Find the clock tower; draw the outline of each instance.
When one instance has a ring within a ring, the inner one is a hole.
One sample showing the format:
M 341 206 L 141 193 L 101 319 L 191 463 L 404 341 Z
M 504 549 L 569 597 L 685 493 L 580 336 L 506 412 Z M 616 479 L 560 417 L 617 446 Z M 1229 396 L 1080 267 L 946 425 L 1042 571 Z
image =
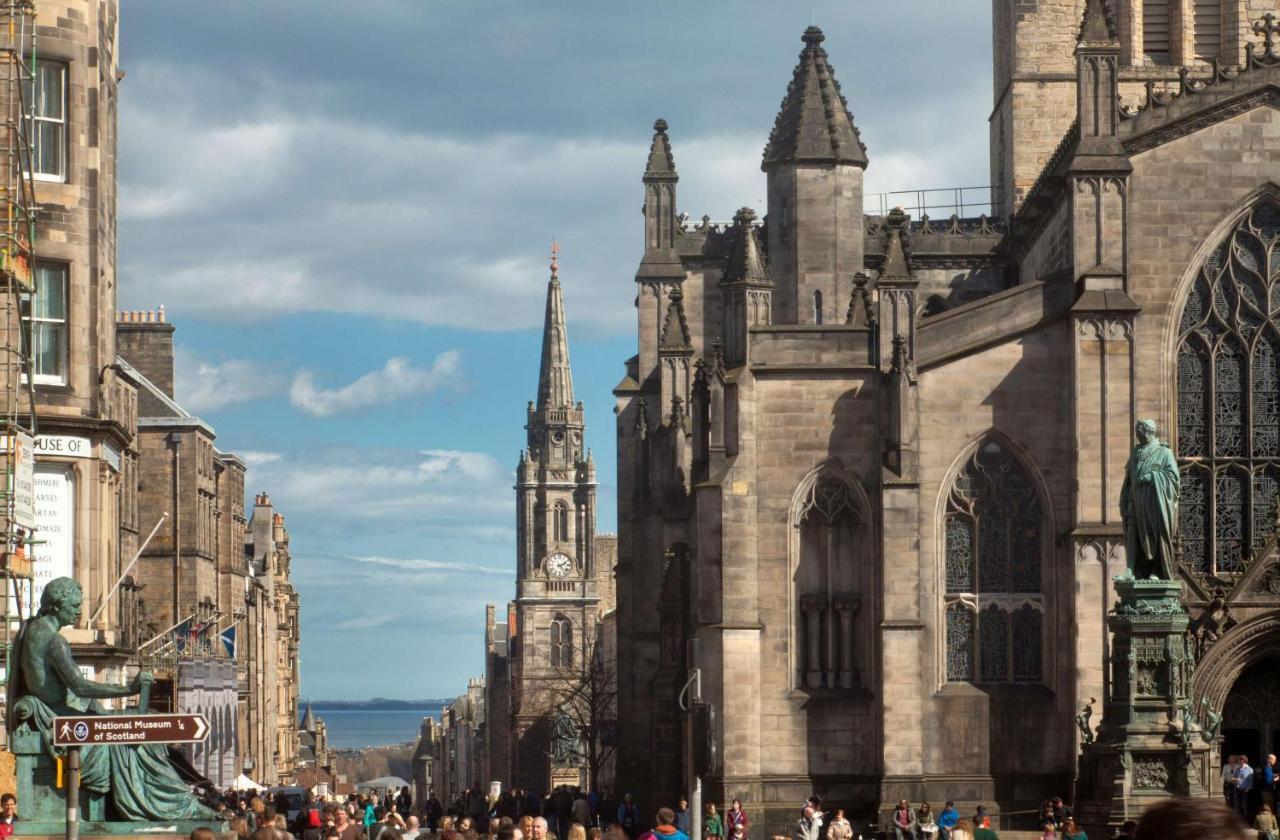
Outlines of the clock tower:
M 584 404 L 574 399 L 561 284 L 558 277 L 557 246 L 553 243 L 536 402 L 527 404 L 527 448 L 521 453 L 517 471 L 517 581 L 511 656 L 513 761 L 511 785 L 545 791 L 577 772 L 563 747 L 557 750 L 551 738 L 558 706 L 594 650 L 601 612 L 601 579 L 610 580 L 612 570 L 595 568 L 596 468 L 584 441 Z

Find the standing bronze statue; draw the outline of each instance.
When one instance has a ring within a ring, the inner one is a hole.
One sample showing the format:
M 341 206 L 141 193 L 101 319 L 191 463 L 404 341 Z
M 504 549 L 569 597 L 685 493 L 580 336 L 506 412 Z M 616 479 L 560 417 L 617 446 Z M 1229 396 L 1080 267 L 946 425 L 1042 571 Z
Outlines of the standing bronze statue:
M 1175 533 L 1180 482 L 1180 473 L 1170 447 L 1159 439 L 1155 422 L 1144 418 L 1136 424 L 1135 430 L 1138 441 L 1127 463 L 1121 492 L 1120 505 L 1125 534 L 1128 574 L 1139 580 L 1152 579 L 1172 580 L 1175 563 Z

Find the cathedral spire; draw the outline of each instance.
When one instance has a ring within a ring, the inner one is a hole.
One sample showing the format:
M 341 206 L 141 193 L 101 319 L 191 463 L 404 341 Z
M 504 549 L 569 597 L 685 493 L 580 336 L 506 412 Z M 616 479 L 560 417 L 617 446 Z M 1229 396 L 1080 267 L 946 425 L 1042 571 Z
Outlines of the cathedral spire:
M 549 409 L 572 408 L 574 401 L 562 291 L 558 276 L 558 260 L 559 244 L 553 241 L 551 248 L 550 267 L 551 276 L 548 287 L 536 410 L 541 413 Z
M 784 163 L 838 163 L 851 164 L 865 168 L 868 162 L 866 151 L 822 46 L 825 36 L 819 27 L 810 26 L 801 37 L 805 45 L 782 103 L 764 153 L 762 168 Z

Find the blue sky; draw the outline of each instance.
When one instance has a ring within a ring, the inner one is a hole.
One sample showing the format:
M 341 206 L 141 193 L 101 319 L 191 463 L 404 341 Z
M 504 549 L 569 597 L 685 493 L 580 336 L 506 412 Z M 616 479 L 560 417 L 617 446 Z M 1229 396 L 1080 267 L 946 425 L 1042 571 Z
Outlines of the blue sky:
M 739 205 L 764 209 L 760 154 L 811 19 L 824 28 L 830 57 L 869 149 L 867 192 L 985 184 L 990 105 L 990 5 L 982 0 L 682 3 L 507 2 L 380 0 L 352 3 L 153 0 L 129 4 L 122 12 L 119 265 L 121 308 L 165 308 L 177 327 L 179 400 L 216 427 L 219 446 L 250 462 L 249 493 L 267 490 L 288 520 L 303 612 L 303 694 L 314 698 L 435 697 L 458 694 L 483 667 L 483 605 L 513 596 L 514 466 L 523 441 L 524 406 L 534 395 L 550 239 L 558 238 L 577 396 L 587 404 L 588 439 L 600 468 L 600 528 L 615 530 L 612 389 L 634 349 L 633 273 L 641 252 L 640 179 L 655 117 L 670 122 L 683 213 L 728 220 Z

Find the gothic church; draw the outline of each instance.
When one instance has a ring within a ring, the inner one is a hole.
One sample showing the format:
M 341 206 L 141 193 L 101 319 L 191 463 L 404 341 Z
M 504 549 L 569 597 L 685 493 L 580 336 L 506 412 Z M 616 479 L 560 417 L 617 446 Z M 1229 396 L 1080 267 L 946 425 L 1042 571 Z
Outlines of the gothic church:
M 1260 758 L 1280 745 L 1280 567 L 1274 531 L 1280 460 L 1280 26 L 1261 0 L 994 0 L 994 106 L 990 119 L 994 214 L 975 219 L 863 213 L 863 173 L 876 162 L 853 121 L 859 90 L 841 89 L 828 56 L 858 44 L 810 26 L 763 155 L 768 215 L 740 209 L 731 224 L 691 223 L 678 211 L 678 127 L 657 121 L 643 180 L 645 249 L 636 274 L 638 349 L 616 389 L 619 524 L 618 609 L 620 747 L 617 788 L 653 808 L 685 789 L 677 696 L 687 676 L 689 639 L 698 639 L 704 698 L 716 706 L 717 759 L 705 782 L 714 802 L 741 796 L 771 828 L 793 821 L 797 804 L 815 792 L 866 820 L 902 799 L 1019 809 L 1073 790 L 1081 735 L 1073 718 L 1091 698 L 1106 699 L 1129 662 L 1112 661 L 1105 617 L 1115 595 L 1109 581 L 1126 567 L 1118 497 L 1136 420 L 1154 417 L 1182 467 L 1179 579 L 1197 628 L 1196 709 L 1223 710 L 1225 750 Z

